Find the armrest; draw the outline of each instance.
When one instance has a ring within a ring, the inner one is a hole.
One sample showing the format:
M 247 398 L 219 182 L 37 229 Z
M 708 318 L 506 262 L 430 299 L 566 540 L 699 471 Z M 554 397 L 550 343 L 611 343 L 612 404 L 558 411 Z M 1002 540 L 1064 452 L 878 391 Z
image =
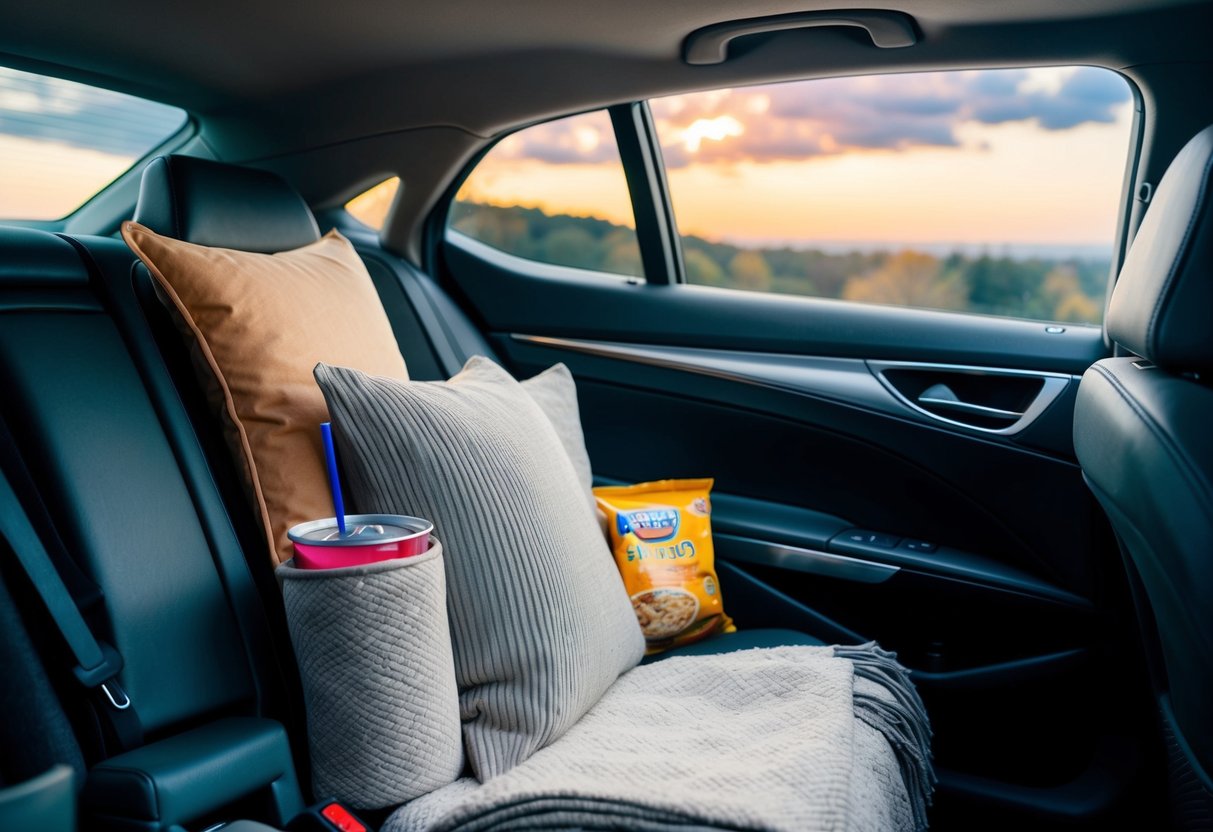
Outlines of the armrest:
M 304 808 L 286 734 L 281 725 L 271 720 L 252 718 L 227 718 L 110 758 L 90 770 L 81 798 L 86 815 L 103 820 L 107 828 L 160 832 L 174 825 L 187 823 L 263 789 L 270 789 L 275 815 L 271 820 L 280 825 Z

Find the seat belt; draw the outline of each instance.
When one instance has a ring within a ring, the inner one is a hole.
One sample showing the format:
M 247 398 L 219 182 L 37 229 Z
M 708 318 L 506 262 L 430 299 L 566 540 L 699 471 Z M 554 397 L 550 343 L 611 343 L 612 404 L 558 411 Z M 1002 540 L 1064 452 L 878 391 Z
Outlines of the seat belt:
M 16 453 L 6 426 L 0 420 L 0 459 L 8 476 L 0 475 L 0 536 L 5 540 L 42 601 L 76 662 L 72 672 L 84 687 L 94 692 L 94 706 L 99 718 L 109 728 L 110 740 L 118 745 L 117 753 L 142 745 L 142 727 L 129 696 L 116 678 L 123 667 L 122 657 L 112 646 L 96 637 L 88 625 L 61 577 L 8 479 L 12 475 L 28 474 Z

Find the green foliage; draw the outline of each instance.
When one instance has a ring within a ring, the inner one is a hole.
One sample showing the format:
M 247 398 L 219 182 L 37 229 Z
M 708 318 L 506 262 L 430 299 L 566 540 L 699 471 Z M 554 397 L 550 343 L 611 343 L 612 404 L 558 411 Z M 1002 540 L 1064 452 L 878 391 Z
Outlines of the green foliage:
M 1061 322 L 1100 323 L 1110 262 L 1106 260 L 971 256 L 957 251 L 943 258 L 921 251 L 854 251 L 837 254 L 816 249 L 742 247 L 687 235 L 681 238 L 688 282 L 701 285 L 906 306 L 917 306 Z M 509 253 L 541 262 L 633 276 L 643 273 L 635 231 L 597 218 L 545 214 L 542 210 L 458 202 L 451 207 L 450 224 L 454 229 Z
M 514 255 L 546 263 L 634 276 L 643 276 L 638 244 L 634 230 L 599 219 L 566 215 L 549 215 L 538 209 L 515 207 L 504 208 L 469 202 L 457 201 L 452 206 L 448 222 L 455 229 L 482 242 Z

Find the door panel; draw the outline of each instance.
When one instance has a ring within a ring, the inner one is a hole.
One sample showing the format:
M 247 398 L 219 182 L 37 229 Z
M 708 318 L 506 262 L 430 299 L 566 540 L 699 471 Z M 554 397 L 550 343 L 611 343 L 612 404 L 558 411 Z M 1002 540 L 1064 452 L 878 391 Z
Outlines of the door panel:
M 1086 560 L 1101 515 L 1087 491 L 1076 463 L 1015 446 L 1004 437 L 960 434 L 922 421 L 893 417 L 859 405 L 805 392 L 767 387 L 624 359 L 609 358 L 508 337 L 495 339 L 499 351 L 522 377 L 562 360 L 577 377 L 588 446 L 599 476 L 631 482 L 673 476 L 715 476 L 720 491 L 785 505 L 802 507 L 844 518 L 849 525 L 924 539 L 990 558 L 1042 577 L 1075 594 L 1090 595 L 1093 581 Z

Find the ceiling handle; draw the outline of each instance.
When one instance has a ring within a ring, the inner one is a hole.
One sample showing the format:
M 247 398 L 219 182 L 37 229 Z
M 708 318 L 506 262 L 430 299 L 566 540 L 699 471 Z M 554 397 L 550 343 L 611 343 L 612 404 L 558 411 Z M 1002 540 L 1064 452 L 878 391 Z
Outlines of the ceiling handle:
M 853 27 L 864 29 L 878 48 L 899 48 L 911 46 L 918 42 L 912 17 L 900 12 L 875 10 L 852 11 L 836 10 L 805 12 L 729 21 L 700 28 L 689 35 L 684 44 L 684 61 L 692 65 L 707 65 L 723 63 L 727 58 L 728 46 L 734 39 L 751 35 L 788 30 L 827 27 Z

